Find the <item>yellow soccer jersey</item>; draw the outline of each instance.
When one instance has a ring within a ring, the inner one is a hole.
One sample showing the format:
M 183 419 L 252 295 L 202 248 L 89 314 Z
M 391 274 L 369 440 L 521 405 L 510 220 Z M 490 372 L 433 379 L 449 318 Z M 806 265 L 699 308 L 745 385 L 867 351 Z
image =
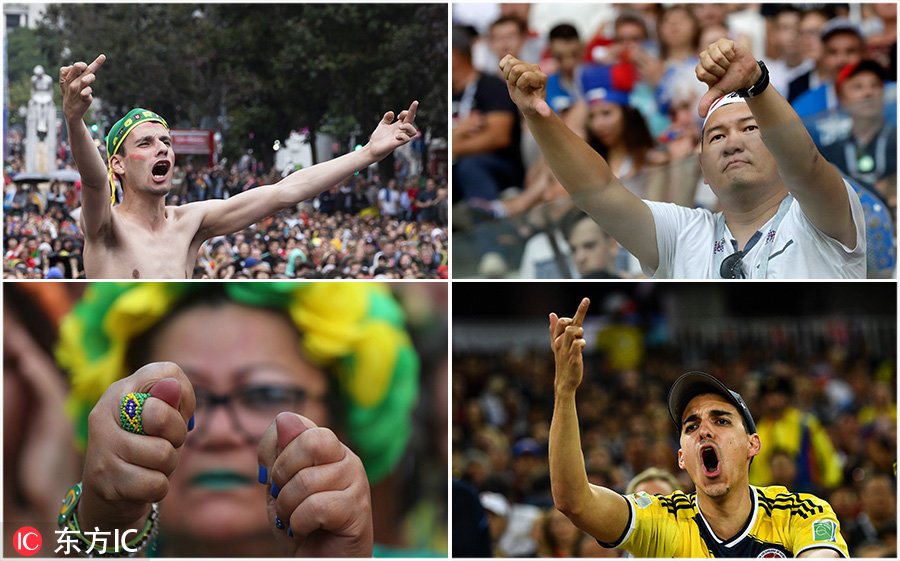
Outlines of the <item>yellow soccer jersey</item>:
M 794 557 L 806 550 L 823 547 L 835 550 L 841 557 L 848 557 L 848 548 L 840 533 L 837 517 L 828 503 L 810 494 L 788 492 L 784 486 L 772 486 L 759 488 L 751 486 L 752 510 L 742 530 L 730 539 L 721 539 L 715 535 L 697 507 L 695 494 L 687 495 L 680 491 L 664 496 L 639 493 L 625 496 L 630 512 L 628 526 L 617 542 L 612 544 L 600 543 L 606 547 L 620 547 L 630 552 L 636 557 L 696 558 L 715 557 Z

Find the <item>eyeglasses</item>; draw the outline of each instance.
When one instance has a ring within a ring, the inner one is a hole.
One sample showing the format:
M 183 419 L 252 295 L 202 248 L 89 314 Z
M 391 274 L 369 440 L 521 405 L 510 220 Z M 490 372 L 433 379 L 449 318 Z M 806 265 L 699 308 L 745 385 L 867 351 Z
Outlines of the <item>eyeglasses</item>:
M 196 405 L 195 410 L 196 432 L 194 438 L 200 437 L 208 424 L 204 421 L 212 418 L 215 407 L 222 405 L 228 413 L 235 430 L 250 444 L 258 443 L 266 429 L 278 413 L 285 411 L 301 412 L 309 396 L 304 388 L 273 385 L 255 385 L 241 388 L 229 394 L 216 394 L 195 388 Z
M 743 250 L 739 250 L 725 258 L 721 264 L 719 273 L 721 278 L 726 279 L 745 279 L 746 277 L 742 267 L 742 259 L 744 255 Z

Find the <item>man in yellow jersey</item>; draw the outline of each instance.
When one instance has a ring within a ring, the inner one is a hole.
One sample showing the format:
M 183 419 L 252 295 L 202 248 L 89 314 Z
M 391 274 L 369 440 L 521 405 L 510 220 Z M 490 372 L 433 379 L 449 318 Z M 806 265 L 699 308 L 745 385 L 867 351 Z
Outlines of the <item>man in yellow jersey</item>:
M 549 453 L 552 493 L 556 507 L 576 525 L 607 547 L 620 547 L 640 557 L 848 557 L 848 548 L 840 533 L 838 519 L 828 503 L 812 495 L 792 493 L 782 486 L 752 487 L 748 481 L 749 464 L 761 447 L 753 419 L 741 396 L 707 374 L 692 371 L 680 377 L 669 390 L 668 409 L 680 432 L 679 466 L 688 472 L 696 488 L 690 495 L 679 491 L 667 496 L 639 493 L 623 496 L 612 490 L 588 483 L 581 447 L 575 397 L 583 375 L 584 331 L 582 325 L 590 301 L 584 298 L 573 318 L 560 318 L 550 313 L 550 335 L 556 364 L 554 409 L 550 432 Z

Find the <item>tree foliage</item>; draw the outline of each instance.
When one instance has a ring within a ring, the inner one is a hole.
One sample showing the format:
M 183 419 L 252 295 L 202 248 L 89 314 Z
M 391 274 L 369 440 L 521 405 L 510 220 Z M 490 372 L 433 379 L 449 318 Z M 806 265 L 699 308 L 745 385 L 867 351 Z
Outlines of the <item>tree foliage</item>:
M 42 51 L 55 69 L 76 60 L 91 61 L 101 52 L 109 56 L 95 83 L 95 96 L 103 100 L 103 115 L 109 125 L 131 107 L 144 106 L 163 114 L 173 126 L 216 127 L 224 132 L 226 154 L 233 158 L 248 147 L 271 162 L 273 140 L 286 138 L 291 130 L 308 129 L 311 134 L 326 133 L 365 140 L 386 109 L 398 112 L 418 98 L 421 109 L 416 124 L 438 137 L 447 134 L 447 4 L 126 4 L 52 4 L 39 31 Z M 68 50 L 68 60 L 62 60 L 63 50 Z

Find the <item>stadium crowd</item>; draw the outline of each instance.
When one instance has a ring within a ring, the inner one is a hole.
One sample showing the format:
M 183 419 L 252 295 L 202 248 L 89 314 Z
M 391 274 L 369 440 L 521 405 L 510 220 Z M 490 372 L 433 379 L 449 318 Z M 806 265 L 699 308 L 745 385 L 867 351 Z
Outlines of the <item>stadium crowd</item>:
M 585 463 L 590 481 L 624 494 L 643 489 L 649 493 L 693 492 L 692 480 L 677 465 L 678 435 L 666 408 L 667 391 L 677 377 L 688 370 L 703 370 L 724 380 L 742 394 L 755 418 L 763 448 L 750 467 L 751 485 L 783 485 L 793 492 L 809 492 L 829 501 L 840 520 L 841 530 L 853 557 L 896 557 L 896 402 L 895 327 L 888 327 L 880 350 L 861 326 L 863 318 L 836 320 L 818 331 L 794 323 L 759 329 L 734 324 L 714 335 L 709 328 L 694 334 L 677 333 L 660 313 L 659 302 L 608 299 L 609 315 L 586 336 L 585 377 L 576 397 Z M 483 512 L 488 522 L 491 544 L 478 544 L 475 530 L 454 540 L 454 553 L 464 548 L 469 556 L 490 555 L 483 547 L 491 547 L 493 556 L 592 557 L 620 556 L 625 552 L 604 549 L 553 507 L 547 450 L 554 399 L 554 362 L 548 345 L 501 345 L 504 350 L 478 351 L 455 342 L 452 393 L 452 471 L 458 493 L 453 503 L 464 505 L 465 489 L 480 502 L 461 510 L 460 530 Z M 456 324 L 454 340 L 464 327 Z M 497 323 L 490 329 L 504 331 Z
M 548 77 L 547 102 L 568 125 L 608 161 L 613 172 L 629 190 L 644 199 L 717 210 L 718 201 L 701 176 L 698 163 L 701 123 L 696 108 L 707 87 L 694 76 L 698 53 L 719 38 L 730 38 L 747 47 L 768 66 L 772 84 L 800 114 L 822 154 L 850 180 L 862 201 L 870 225 L 868 230 L 869 276 L 892 276 L 894 268 L 893 222 L 896 218 L 896 4 L 591 4 L 536 4 L 453 5 L 453 145 L 455 228 L 471 240 L 472 248 L 464 257 L 467 275 L 533 278 L 598 278 L 642 276 L 637 261 L 623 250 L 608 252 L 609 239 L 602 231 L 590 232 L 589 241 L 598 250 L 590 260 L 574 255 L 588 234 L 573 238 L 572 227 L 580 214 L 547 166 L 499 75 L 498 62 L 507 52 L 524 61 L 539 64 Z
M 391 178 L 384 186 L 377 176 L 355 175 L 316 197 L 234 234 L 209 240 L 201 246 L 192 278 L 242 279 L 337 278 L 420 279 L 448 277 L 447 194 L 446 178 L 418 176 L 409 172 L 409 166 L 402 166 L 397 179 Z M 13 177 L 23 169 L 21 137 L 8 134 L 9 156 L 4 163 L 4 278 L 83 278 L 83 238 L 77 226 L 80 209 L 80 182 L 54 180 L 46 190 L 29 183 L 13 183 Z M 215 198 L 221 198 L 281 180 L 280 172 L 266 169 L 248 156 L 231 166 L 195 167 L 191 164 L 176 167 L 168 206 Z M 61 142 L 57 161 L 59 168 L 75 170 L 66 142 Z

